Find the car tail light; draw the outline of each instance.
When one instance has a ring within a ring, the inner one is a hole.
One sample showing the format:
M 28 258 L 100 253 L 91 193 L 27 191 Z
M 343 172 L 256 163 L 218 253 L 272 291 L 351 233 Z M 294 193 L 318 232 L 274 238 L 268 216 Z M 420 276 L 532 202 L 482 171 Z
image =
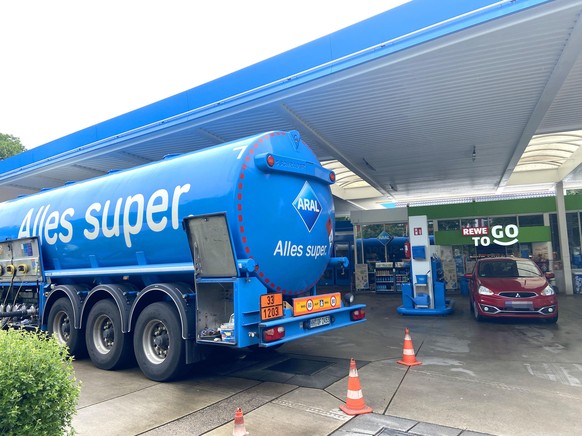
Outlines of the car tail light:
M 266 342 L 270 342 L 281 339 L 285 336 L 285 327 L 283 326 L 279 326 L 272 328 L 268 329 L 263 332 L 263 340 Z
M 358 309 L 350 312 L 350 317 L 352 321 L 354 321 L 361 320 L 365 318 L 365 311 L 362 309 Z

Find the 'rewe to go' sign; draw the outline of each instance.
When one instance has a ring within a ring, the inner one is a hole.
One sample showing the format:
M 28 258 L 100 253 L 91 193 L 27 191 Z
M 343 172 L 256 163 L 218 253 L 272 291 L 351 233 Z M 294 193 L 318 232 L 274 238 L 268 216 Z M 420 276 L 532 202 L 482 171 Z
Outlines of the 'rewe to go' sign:
M 490 227 L 472 227 L 462 228 L 462 236 L 470 236 L 473 241 L 475 246 L 488 246 L 492 243 L 503 246 L 509 246 L 518 242 L 519 228 L 514 224 L 509 224 L 505 226 L 501 225 L 497 225 Z M 508 241 L 502 241 L 502 239 L 511 239 Z

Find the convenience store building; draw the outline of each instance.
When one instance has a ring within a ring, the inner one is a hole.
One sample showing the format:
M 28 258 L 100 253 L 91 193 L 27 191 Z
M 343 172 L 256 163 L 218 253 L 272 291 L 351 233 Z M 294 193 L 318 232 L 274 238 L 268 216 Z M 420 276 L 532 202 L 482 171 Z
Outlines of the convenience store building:
M 419 206 L 381 211 L 354 211 L 350 218 L 355 227 L 356 239 L 358 232 L 362 235 L 368 225 L 376 228 L 381 224 L 396 225 L 405 232 L 409 232 L 406 223 L 408 216 L 427 216 L 429 223 L 429 232 L 434 238 L 434 244 L 438 248 L 435 254 L 441 258 L 448 289 L 456 290 L 462 288 L 462 275 L 466 272 L 471 272 L 476 259 L 480 257 L 512 256 L 530 258 L 544 271 L 555 272 L 555 285 L 562 293 L 582 293 L 582 215 L 582 195 L 567 195 L 562 197 L 564 208 L 564 232 L 560 232 L 558 200 L 553 196 L 490 201 L 475 201 L 467 203 Z M 357 252 L 357 263 L 367 263 L 372 259 L 366 259 L 364 253 Z

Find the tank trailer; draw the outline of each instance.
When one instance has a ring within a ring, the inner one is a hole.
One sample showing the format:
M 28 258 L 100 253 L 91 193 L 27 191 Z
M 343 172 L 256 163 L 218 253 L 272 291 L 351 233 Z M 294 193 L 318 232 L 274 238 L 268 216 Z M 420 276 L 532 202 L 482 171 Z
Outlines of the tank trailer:
M 244 348 L 269 347 L 365 321 L 364 305 L 352 304 L 353 296 L 340 292 L 317 294 L 316 284 L 328 265 L 347 265 L 347 258 L 331 258 L 334 230 L 334 207 L 330 187 L 336 175 L 322 166 L 296 131 L 273 131 L 182 155 L 168 157 L 160 161 L 29 195 L 0 204 L 0 326 L 46 330 L 67 346 L 72 355 L 88 354 L 95 367 L 111 371 L 135 360 L 147 378 L 165 382 L 181 374 L 188 365 L 204 359 L 212 347 Z

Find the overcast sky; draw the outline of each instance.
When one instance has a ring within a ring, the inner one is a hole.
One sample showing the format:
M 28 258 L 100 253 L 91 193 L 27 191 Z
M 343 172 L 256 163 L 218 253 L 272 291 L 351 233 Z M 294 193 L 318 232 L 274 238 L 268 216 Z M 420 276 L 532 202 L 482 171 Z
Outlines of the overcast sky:
M 24 146 L 30 149 L 97 123 L 194 87 L 333 32 L 406 2 L 402 0 L 295 0 L 291 2 L 274 0 L 157 0 L 119 0 L 81 1 L 16 0 L 0 2 L 0 131 L 20 138 Z

